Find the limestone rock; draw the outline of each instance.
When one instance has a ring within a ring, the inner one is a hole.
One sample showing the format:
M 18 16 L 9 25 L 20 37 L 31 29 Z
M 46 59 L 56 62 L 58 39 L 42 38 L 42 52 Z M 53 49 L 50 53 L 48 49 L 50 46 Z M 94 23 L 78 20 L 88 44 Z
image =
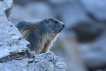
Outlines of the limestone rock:
M 37 55 L 35 57 L 33 61 L 29 63 L 28 60 L 28 58 L 27 58 L 20 60 L 13 60 L 8 62 L 2 63 L 0 63 L 0 71 L 68 71 L 66 66 L 61 57 L 59 57 L 50 52 L 51 53 L 45 53 Z
M 27 44 L 29 44 L 25 39 L 21 39 L 22 37 L 17 28 L 9 21 L 8 20 L 6 14 L 8 15 L 10 15 L 6 13 L 5 15 L 5 11 L 11 7 L 12 5 L 12 0 L 3 0 L 5 1 L 0 1 L 0 11 L 1 9 L 0 14 L 0 50 L 1 54 L 0 52 L 0 58 L 8 55 L 13 52 L 22 52 L 22 51 L 27 49 Z

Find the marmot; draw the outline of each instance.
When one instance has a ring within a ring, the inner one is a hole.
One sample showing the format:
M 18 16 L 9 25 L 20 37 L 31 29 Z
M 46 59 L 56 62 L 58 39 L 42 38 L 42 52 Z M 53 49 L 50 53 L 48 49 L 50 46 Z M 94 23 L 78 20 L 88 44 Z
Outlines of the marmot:
M 29 47 L 31 51 L 35 51 L 36 55 L 37 54 L 45 52 L 47 52 L 51 49 L 50 48 L 52 45 L 58 34 L 63 30 L 64 26 L 64 24 L 58 20 L 51 18 L 47 18 L 49 19 L 43 19 L 45 20 L 35 22 L 25 21 L 21 21 L 17 24 L 16 25 L 16 26 L 19 30 L 21 33 L 23 37 L 24 38 L 28 41 L 30 42 L 30 46 Z

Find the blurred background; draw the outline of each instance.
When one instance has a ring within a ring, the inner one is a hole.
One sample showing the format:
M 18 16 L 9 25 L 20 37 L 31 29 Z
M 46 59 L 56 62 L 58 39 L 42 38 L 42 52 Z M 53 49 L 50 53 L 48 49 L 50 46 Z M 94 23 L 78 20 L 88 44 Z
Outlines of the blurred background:
M 65 28 L 58 37 L 58 38 L 51 50 L 52 51 L 57 55 L 63 58 L 63 60 L 66 64 L 68 68 L 68 71 L 106 71 L 106 0 L 14 0 L 14 4 L 13 8 L 9 17 L 9 19 L 13 24 L 17 24 L 19 21 L 24 20 L 34 21 L 39 20 L 43 20 L 43 19 L 51 17 L 51 18 L 55 18 L 64 22 L 65 26 Z

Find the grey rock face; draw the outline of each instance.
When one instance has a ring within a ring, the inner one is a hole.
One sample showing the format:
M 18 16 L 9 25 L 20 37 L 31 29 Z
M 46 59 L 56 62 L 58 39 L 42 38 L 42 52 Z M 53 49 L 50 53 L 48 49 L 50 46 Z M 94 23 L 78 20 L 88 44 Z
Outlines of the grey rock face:
M 34 71 L 67 71 L 67 67 L 66 66 L 62 60 L 62 58 L 54 55 L 53 53 L 42 53 L 44 54 L 37 55 L 35 56 L 34 63 L 29 63 L 28 71 L 31 71 L 29 70 Z M 33 67 L 32 68 L 32 66 L 33 66 Z
M 5 15 L 5 11 L 11 7 L 12 5 L 12 0 L 3 0 L 5 1 L 1 1 L 0 4 L 0 11 L 1 9 L 0 14 L 0 50 L 1 54 L 0 52 L 0 58 L 8 55 L 12 52 L 22 52 L 22 51 L 27 49 L 26 45 L 27 47 L 27 44 L 30 44 L 24 39 L 19 39 L 22 37 L 17 28 L 9 21 L 8 20 L 6 16 L 6 15 L 7 14 L 9 17 L 9 13 L 8 15 L 7 12 Z
M 8 62 L 2 63 L 0 63 L 0 71 L 10 71 L 8 70 L 13 71 L 68 71 L 66 66 L 64 62 L 63 62 L 61 57 L 55 56 L 54 53 L 44 53 L 42 54 L 36 55 L 33 61 L 29 63 L 28 60 L 28 58 L 27 58 L 20 60 L 13 60 Z
M 4 10 L 7 17 L 8 17 L 12 8 L 12 0 L 1 0 L 0 3 L 1 4 L 0 9 L 2 10 L 3 9 Z M 7 3 L 7 1 L 8 1 L 8 2 Z

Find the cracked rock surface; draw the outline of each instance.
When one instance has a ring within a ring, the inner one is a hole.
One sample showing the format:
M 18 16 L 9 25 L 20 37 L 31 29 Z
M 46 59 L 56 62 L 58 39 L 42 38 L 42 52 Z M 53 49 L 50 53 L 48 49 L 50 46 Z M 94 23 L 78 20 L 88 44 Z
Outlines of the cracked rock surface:
M 8 55 L 13 52 L 21 52 L 27 49 L 26 45 L 27 47 L 27 44 L 29 44 L 25 39 L 21 39 L 22 35 L 21 35 L 16 27 L 9 21 L 8 20 L 6 14 L 8 13 L 4 12 L 8 9 L 8 12 L 10 7 L 11 9 L 12 4 L 12 0 L 2 0 L 4 1 L 0 1 L 0 58 Z M 8 15 L 9 17 L 9 14 Z
M 67 71 L 67 68 L 65 64 L 62 60 L 62 58 L 54 55 L 54 54 L 50 52 L 51 53 L 45 53 L 38 55 L 35 56 L 34 61 L 34 62 L 29 64 L 28 69 L 28 71 Z
M 51 52 L 49 53 L 45 53 L 37 55 L 35 57 L 33 61 L 29 63 L 28 60 L 28 58 L 27 58 L 20 60 L 13 60 L 8 62 L 2 63 L 0 63 L 0 71 L 67 71 L 67 68 L 65 64 L 62 60 L 62 58 L 55 55 L 53 55 L 55 54 Z

